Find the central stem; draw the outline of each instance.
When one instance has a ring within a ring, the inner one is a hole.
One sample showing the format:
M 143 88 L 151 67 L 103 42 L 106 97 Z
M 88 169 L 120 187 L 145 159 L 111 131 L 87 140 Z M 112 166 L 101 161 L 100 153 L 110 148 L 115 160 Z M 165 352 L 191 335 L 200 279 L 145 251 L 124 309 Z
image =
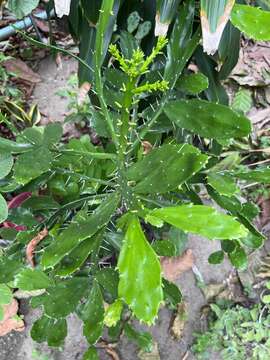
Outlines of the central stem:
M 127 207 L 131 206 L 132 199 L 132 195 L 130 187 L 129 188 L 126 173 L 126 153 L 128 138 L 129 126 L 130 114 L 130 110 L 132 105 L 133 95 L 133 90 L 136 83 L 136 79 L 130 78 L 125 86 L 125 90 L 123 99 L 122 104 L 120 121 L 119 125 L 120 125 L 119 139 L 118 158 L 118 166 L 119 184 L 124 202 Z

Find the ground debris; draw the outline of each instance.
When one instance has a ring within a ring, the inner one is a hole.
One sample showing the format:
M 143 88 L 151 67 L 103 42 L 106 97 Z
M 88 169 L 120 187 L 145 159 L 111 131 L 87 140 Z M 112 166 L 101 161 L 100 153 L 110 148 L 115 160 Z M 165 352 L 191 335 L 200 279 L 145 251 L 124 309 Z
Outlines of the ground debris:
M 193 253 L 191 249 L 187 249 L 182 255 L 175 257 L 161 257 L 161 264 L 164 278 L 165 278 L 170 281 L 174 281 L 183 273 L 191 269 L 194 263 L 194 257 Z

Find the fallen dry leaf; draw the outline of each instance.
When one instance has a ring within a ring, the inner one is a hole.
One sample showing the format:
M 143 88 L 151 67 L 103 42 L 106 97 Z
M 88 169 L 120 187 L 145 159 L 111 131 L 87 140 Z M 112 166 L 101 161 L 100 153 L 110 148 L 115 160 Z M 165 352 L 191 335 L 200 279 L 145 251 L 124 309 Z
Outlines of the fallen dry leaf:
M 11 58 L 13 59 L 9 59 L 2 63 L 6 70 L 9 72 L 16 74 L 16 76 L 22 80 L 35 84 L 41 82 L 41 77 L 30 68 L 26 63 L 19 59 L 17 58 L 15 59 Z
M 83 105 L 83 104 L 85 101 L 89 91 L 90 91 L 91 87 L 91 84 L 88 82 L 84 82 L 79 88 L 78 94 L 77 97 L 77 102 L 79 106 Z
M 161 265 L 163 273 L 164 278 L 165 278 L 170 281 L 174 281 L 175 280 L 183 273 L 191 269 L 194 263 L 194 257 L 193 253 L 191 249 L 187 249 L 182 255 L 175 257 L 161 257 Z
M 184 302 L 180 302 L 182 303 L 178 304 L 177 312 L 174 318 L 171 328 L 171 333 L 172 335 L 175 339 L 179 340 L 182 338 L 183 334 L 184 327 L 187 319 L 187 310 L 186 305 Z
M 202 289 L 204 294 L 207 301 L 213 300 L 215 298 L 221 293 L 225 290 L 226 286 L 226 284 L 222 283 L 218 284 L 211 284 L 207 285 Z
M 153 146 L 150 142 L 146 141 L 142 141 L 143 150 L 143 154 L 145 155 L 147 154 L 152 150 Z
M 26 257 L 29 264 L 33 267 L 35 266 L 34 261 L 34 254 L 36 247 L 39 243 L 41 241 L 48 235 L 48 231 L 46 228 L 43 230 L 28 243 L 26 250 Z
M 4 318 L 0 323 L 0 336 L 3 336 L 7 334 L 13 330 L 18 331 L 23 331 L 25 327 L 24 324 L 23 320 L 17 317 L 18 308 L 18 304 L 17 300 L 13 299 L 11 303 L 7 305 L 3 305 L 4 314 Z
M 112 359 L 113 360 L 120 360 L 119 356 L 118 355 L 115 350 L 109 347 L 106 349 L 106 351 L 110 356 Z

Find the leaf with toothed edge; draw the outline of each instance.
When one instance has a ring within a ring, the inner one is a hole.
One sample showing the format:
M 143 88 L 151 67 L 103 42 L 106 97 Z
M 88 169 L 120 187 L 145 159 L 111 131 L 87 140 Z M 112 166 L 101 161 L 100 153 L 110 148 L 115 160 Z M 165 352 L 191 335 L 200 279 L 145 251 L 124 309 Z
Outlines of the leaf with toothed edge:
M 231 216 L 219 213 L 212 207 L 201 205 L 191 205 L 176 206 L 152 210 L 149 213 L 150 215 L 158 218 L 172 225 L 185 231 L 201 235 L 211 239 L 236 239 L 245 237 L 248 233 L 248 230 Z
M 35 290 L 41 289 L 45 289 L 51 286 L 52 286 L 52 281 L 45 273 L 40 270 L 36 269 L 35 269 L 26 268 L 21 271 L 15 276 L 14 285 L 16 287 L 22 290 L 30 291 Z
M 127 177 L 129 181 L 137 182 L 134 188 L 134 192 L 139 193 L 164 193 L 173 190 L 185 182 L 203 167 L 207 163 L 208 157 L 191 145 L 185 144 L 175 145 L 171 144 L 167 144 L 155 149 L 154 149 L 141 160 L 130 167 L 127 172 Z
M 97 233 L 102 227 L 106 225 L 117 208 L 119 200 L 119 196 L 116 192 L 107 197 L 99 207 L 89 216 L 85 216 L 84 214 L 78 213 L 74 220 L 70 224 L 45 250 L 41 260 L 41 264 L 45 269 L 56 265 L 76 247 L 83 241 Z
M 31 330 L 31 336 L 33 340 L 39 343 L 43 342 L 47 342 L 49 346 L 55 347 L 59 347 L 64 344 L 64 340 L 67 335 L 67 324 L 65 319 L 56 319 L 50 318 L 44 315 L 34 323 Z
M 134 214 L 129 219 L 124 241 L 120 253 L 117 266 L 120 274 L 120 279 L 118 289 L 119 298 L 121 298 L 127 303 L 134 314 L 137 318 L 149 324 L 153 323 L 157 315 L 160 304 L 163 300 L 163 296 L 161 276 L 161 268 L 159 260 L 155 253 L 146 239 L 140 225 L 139 220 Z

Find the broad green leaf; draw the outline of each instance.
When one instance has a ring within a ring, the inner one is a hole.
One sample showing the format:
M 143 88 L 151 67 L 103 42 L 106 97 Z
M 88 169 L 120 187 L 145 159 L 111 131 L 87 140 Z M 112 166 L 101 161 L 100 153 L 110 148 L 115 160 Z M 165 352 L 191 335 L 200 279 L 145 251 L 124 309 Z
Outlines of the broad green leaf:
M 228 253 L 232 252 L 235 248 L 236 246 L 236 242 L 234 241 L 228 240 L 224 240 L 222 241 L 221 242 L 221 247 L 224 252 Z
M 100 269 L 96 274 L 95 276 L 104 293 L 104 296 L 106 299 L 109 293 L 110 299 L 110 303 L 117 299 L 118 294 L 117 287 L 118 289 L 119 277 L 118 272 L 112 268 L 106 268 Z
M 77 277 L 66 280 L 62 280 L 58 284 L 47 289 L 46 293 L 43 297 L 42 301 L 44 308 L 45 314 L 53 318 L 61 318 L 65 317 L 71 313 L 75 310 L 79 302 L 88 290 L 89 282 L 87 278 Z
M 29 14 L 38 6 L 39 2 L 39 0 L 26 0 L 28 1 L 22 0 L 8 0 L 8 4 L 7 5 L 10 11 L 14 13 L 16 17 L 16 18 L 20 19 Z
M 180 76 L 176 84 L 177 89 L 181 90 L 187 93 L 194 95 L 196 95 L 208 88 L 209 84 L 208 78 L 203 74 L 201 73 L 192 73 L 194 74 Z
M 0 259 L 0 283 L 7 283 L 13 280 L 14 276 L 19 272 L 23 265 L 20 261 L 16 259 L 12 259 L 5 256 L 1 256 Z
M 232 173 L 232 176 L 233 175 L 240 179 L 249 181 L 261 183 L 266 184 L 270 183 L 270 167 L 265 167 L 267 168 L 262 168 L 260 169 L 243 171 L 235 173 Z
M 264 238 L 261 236 L 257 236 L 250 232 L 249 233 L 245 238 L 240 239 L 241 244 L 249 248 L 253 249 L 257 249 L 261 247 L 263 247 L 262 246 L 264 242 Z
M 60 123 L 51 123 L 53 124 L 49 124 L 45 127 L 43 137 L 43 144 L 49 147 L 50 147 L 58 143 L 61 139 L 63 131 L 63 129 Z
M 55 347 L 59 347 L 64 344 L 64 340 L 67 335 L 67 324 L 65 319 L 54 319 L 44 315 L 34 323 L 31 330 L 31 336 L 33 340 L 39 343 L 47 342 L 49 346 Z
M 8 215 L 8 209 L 6 201 L 2 195 L 0 193 L 0 224 L 7 219 Z
M 222 263 L 222 262 L 224 259 L 224 252 L 222 251 L 217 251 L 213 253 L 208 257 L 208 262 L 211 264 L 218 264 Z
M 175 256 L 176 251 L 175 246 L 173 243 L 168 240 L 156 240 L 152 245 L 152 247 L 158 256 Z
M 91 344 L 95 344 L 101 335 L 103 328 L 104 313 L 103 300 L 102 294 L 100 288 L 96 280 L 93 283 L 93 285 L 88 297 L 87 301 L 83 307 L 82 311 L 80 316 L 84 322 L 83 333 L 87 340 Z
M 2 179 L 3 178 L 9 174 L 12 168 L 13 164 L 13 158 L 10 152 L 2 152 L 1 150 L 0 157 L 0 179 Z
M 108 307 L 106 310 L 104 320 L 104 324 L 109 327 L 116 326 L 117 322 L 120 320 L 123 307 L 123 302 L 119 299 L 115 301 L 115 302 L 108 306 Z
M 141 160 L 130 167 L 127 172 L 128 180 L 135 182 L 134 191 L 138 193 L 164 193 L 173 190 L 185 182 L 197 172 L 206 164 L 208 157 L 204 155 L 197 149 L 191 145 L 185 144 L 177 145 L 167 144 L 155 149 L 154 149 Z
M 184 68 L 187 62 L 192 55 L 199 43 L 200 39 L 200 34 L 199 30 L 192 36 L 193 27 L 193 23 L 195 10 L 195 5 L 194 0 L 189 0 L 183 4 L 178 13 L 179 15 L 177 16 L 167 48 L 167 59 L 165 67 L 164 76 L 164 80 L 169 81 L 171 87 L 173 87 Z
M 188 241 L 188 237 L 186 233 L 180 229 L 174 228 L 176 227 L 171 227 L 168 233 L 166 239 L 167 237 L 169 241 L 174 244 L 175 248 L 175 256 L 178 256 L 182 254 L 186 247 Z
M 255 40 L 261 40 L 265 41 L 270 40 L 270 11 L 264 11 L 255 7 L 244 5 L 236 4 L 233 9 L 231 16 L 231 20 L 234 26 L 236 27 L 246 35 L 251 38 Z
M 202 205 L 194 205 L 190 204 L 190 205 L 175 206 L 166 208 L 157 209 L 150 211 L 150 215 L 157 217 L 170 224 L 185 231 L 198 234 L 206 237 L 210 239 L 236 239 L 241 238 L 247 235 L 248 231 L 243 225 L 236 221 L 233 217 L 219 213 L 214 208 Z
M 229 19 L 231 11 L 233 7 L 235 0 L 201 0 L 201 21 L 203 36 L 203 43 L 204 51 L 212 55 L 215 53 L 218 48 L 222 35 L 224 29 Z
M 5 304 L 10 304 L 13 298 L 12 292 L 10 288 L 6 285 L 4 284 L 0 284 L 0 305 Z
M 103 232 L 100 233 L 95 236 L 97 237 L 91 237 L 85 240 L 72 250 L 68 255 L 64 257 L 58 265 L 56 269 L 55 274 L 59 275 L 60 276 L 66 276 L 71 274 L 77 270 L 79 270 L 80 267 L 85 261 L 96 247 L 97 244 L 103 236 Z
M 127 230 L 118 260 L 118 268 L 120 275 L 119 287 L 118 288 L 119 297 L 123 299 L 129 306 L 137 318 L 149 324 L 153 323 L 157 315 L 160 304 L 163 299 L 163 296 L 161 282 L 161 269 L 159 260 L 145 237 L 140 225 L 138 218 L 136 216 L 132 216 L 129 220 Z
M 43 272 L 40 270 L 35 269 L 25 268 L 16 275 L 15 278 L 14 283 L 15 287 L 20 288 L 18 289 L 29 291 L 41 289 L 45 289 L 51 286 L 52 286 L 52 282 L 50 278 Z
M 164 298 L 166 302 L 167 302 L 174 308 L 176 308 L 179 303 L 180 303 L 182 299 L 182 295 L 180 290 L 179 290 L 178 286 L 171 282 L 163 278 L 163 282 L 162 280 L 163 286 Z
M 66 229 L 53 241 L 51 245 L 46 248 L 42 257 L 41 262 L 42 266 L 45 268 L 53 267 L 58 263 L 83 241 L 97 233 L 102 227 L 106 225 L 117 208 L 119 199 L 117 192 L 112 194 L 108 196 L 98 208 L 91 215 L 87 216 L 81 213 L 79 213 Z
M 24 154 L 20 155 L 15 163 L 14 170 L 14 177 L 17 182 L 23 185 L 27 183 L 31 180 L 46 172 L 50 169 L 53 158 L 51 152 L 45 147 L 41 146 L 41 147 L 35 149 Z
M 98 360 L 100 359 L 98 355 L 98 353 L 96 349 L 97 348 L 91 347 L 84 353 L 83 359 L 81 360 Z
M 32 209 L 30 210 L 32 211 L 51 210 L 51 209 L 55 210 L 59 208 L 60 206 L 51 196 L 39 195 L 33 195 L 26 200 L 25 200 L 21 206 L 24 208 Z
M 248 259 L 246 254 L 244 250 L 240 245 L 236 245 L 235 249 L 231 252 L 228 253 L 228 256 L 233 266 L 237 268 L 239 270 L 245 270 L 247 267 L 248 263 Z
M 32 149 L 33 149 L 33 145 L 29 143 L 17 143 L 8 139 L 7 139 L 0 137 L 0 149 L 1 153 L 4 152 L 17 153 L 17 154 L 26 152 Z
M 199 135 L 210 139 L 223 140 L 229 140 L 232 138 L 238 138 L 246 136 L 251 132 L 251 125 L 249 120 L 246 117 L 235 112 L 226 106 L 202 100 L 195 99 L 191 100 L 178 100 L 169 102 L 165 107 L 165 114 L 178 126 Z
M 213 187 L 216 191 L 222 195 L 231 196 L 239 192 L 239 188 L 236 185 L 233 177 L 230 175 L 226 173 L 222 173 L 210 172 L 207 177 L 208 184 Z
M 151 352 L 153 344 L 153 340 L 151 334 L 147 332 L 142 332 L 138 331 L 131 326 L 130 324 L 126 323 L 124 327 L 124 332 L 127 337 L 138 345 L 143 351 L 147 352 Z

